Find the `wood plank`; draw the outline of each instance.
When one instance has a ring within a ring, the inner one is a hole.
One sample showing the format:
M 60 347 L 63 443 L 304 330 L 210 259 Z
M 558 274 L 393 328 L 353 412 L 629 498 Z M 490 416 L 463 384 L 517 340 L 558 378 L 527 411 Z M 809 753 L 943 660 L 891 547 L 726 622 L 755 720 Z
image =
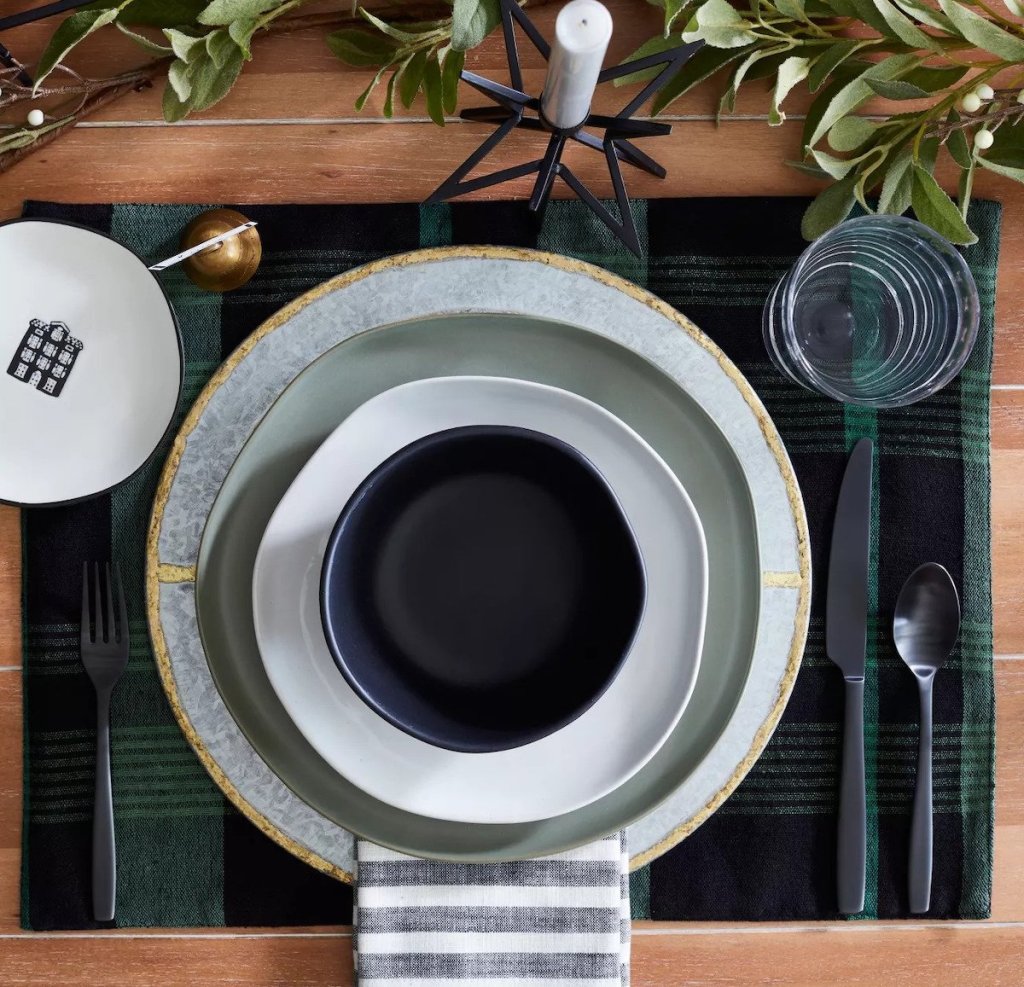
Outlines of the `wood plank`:
M 992 476 L 993 595 L 995 610 L 995 649 L 998 654 L 1024 654 L 1024 490 L 1021 480 L 1024 475 L 1024 390 L 998 390 L 993 392 L 991 419 Z
M 22 786 L 22 733 L 21 670 L 0 671 L 0 751 L 4 752 L 0 760 L 0 935 L 20 929 L 20 877 Z M 0 635 L 7 637 L 11 630 L 5 621 L 0 621 Z
M 19 665 L 21 661 L 20 646 L 21 576 L 20 515 L 17 509 L 0 505 L 0 669 L 6 666 Z
M 638 934 L 633 941 L 633 983 L 638 987 L 671 984 L 706 985 L 742 985 L 769 981 L 779 987 L 819 987 L 822 983 L 886 984 L 890 987 L 951 987 L 969 984 L 1015 987 L 1020 983 L 1022 930 L 1016 926 L 884 927 L 847 923 L 825 929 L 753 933 L 691 929 L 676 933 Z M 6 985 L 46 984 L 50 987 L 104 987 L 110 985 L 221 987 L 306 987 L 353 984 L 350 941 L 346 936 L 325 935 L 309 938 L 192 937 L 186 941 L 145 936 L 128 939 L 27 937 L 0 942 L 0 957 Z

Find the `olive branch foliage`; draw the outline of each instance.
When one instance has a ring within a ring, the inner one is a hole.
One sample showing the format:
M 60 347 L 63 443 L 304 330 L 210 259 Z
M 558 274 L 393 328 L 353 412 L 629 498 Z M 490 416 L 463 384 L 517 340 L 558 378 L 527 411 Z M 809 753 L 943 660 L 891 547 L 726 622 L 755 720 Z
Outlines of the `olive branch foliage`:
M 975 242 L 965 218 L 978 168 L 1024 183 L 1024 0 L 735 0 L 647 0 L 664 11 L 662 30 L 629 57 L 638 57 L 698 39 L 706 44 L 653 100 L 652 113 L 660 113 L 687 92 L 713 79 L 720 89 L 719 114 L 733 112 L 741 86 L 759 81 L 770 88 L 769 125 L 785 122 L 784 101 L 800 86 L 812 97 L 802 125 L 802 159 L 790 164 L 829 183 L 807 209 L 802 228 L 811 240 L 845 218 L 857 202 L 868 211 L 899 214 L 912 207 L 918 217 L 957 244 Z M 383 115 L 391 118 L 397 100 L 408 109 L 422 93 L 429 117 L 440 126 L 457 107 L 459 77 L 467 53 L 500 23 L 498 0 L 394 0 L 388 7 L 355 6 L 303 19 L 298 10 L 307 0 L 100 0 L 61 21 L 35 67 L 33 87 L 22 86 L 14 68 L 0 72 L 0 110 L 46 97 L 50 108 L 43 126 L 20 126 L 0 133 L 0 155 L 24 154 L 36 140 L 51 138 L 104 97 L 144 85 L 166 70 L 162 113 L 171 122 L 214 105 L 230 91 L 261 34 L 313 24 L 327 27 L 326 44 L 344 63 L 376 71 L 355 105 L 360 110 L 376 87 L 384 85 Z M 110 80 L 88 80 L 63 64 L 75 46 L 100 29 L 120 30 L 154 58 L 146 67 Z M 933 174 L 944 157 L 960 172 L 956 202 L 945 193 Z M 870 116 L 857 112 L 877 99 Z M 639 73 L 616 84 L 638 81 Z M 535 6 L 546 0 L 521 0 Z

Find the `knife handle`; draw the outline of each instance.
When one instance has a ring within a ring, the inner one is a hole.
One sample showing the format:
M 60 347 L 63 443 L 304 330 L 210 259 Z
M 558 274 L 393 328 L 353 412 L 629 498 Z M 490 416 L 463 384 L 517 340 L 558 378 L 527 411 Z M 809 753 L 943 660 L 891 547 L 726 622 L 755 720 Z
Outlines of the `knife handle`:
M 864 909 L 866 852 L 866 806 L 863 715 L 864 679 L 845 679 L 845 719 L 843 744 L 841 788 L 839 807 L 837 866 L 838 888 L 838 908 L 841 913 L 856 914 Z

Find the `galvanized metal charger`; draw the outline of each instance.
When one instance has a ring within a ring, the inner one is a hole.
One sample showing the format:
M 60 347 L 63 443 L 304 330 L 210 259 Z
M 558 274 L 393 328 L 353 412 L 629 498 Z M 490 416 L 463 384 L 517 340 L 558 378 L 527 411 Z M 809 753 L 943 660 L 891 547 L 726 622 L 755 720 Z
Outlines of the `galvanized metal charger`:
M 766 744 L 792 690 L 806 635 L 810 586 L 806 518 L 795 478 L 775 427 L 748 383 L 714 344 L 675 310 L 641 289 L 598 268 L 566 258 L 527 250 L 466 246 L 422 251 L 387 259 L 347 273 L 302 296 L 258 329 L 228 360 L 203 391 L 174 442 L 156 498 L 147 551 L 147 611 L 163 684 L 180 724 L 213 778 L 237 807 L 273 839 L 313 865 L 341 879 L 349 879 L 354 863 L 354 836 L 337 820 L 345 808 L 326 812 L 300 797 L 269 767 L 236 722 L 219 694 L 198 627 L 195 584 L 204 529 L 227 474 L 260 421 L 293 379 L 326 352 L 373 329 L 451 314 L 490 313 L 569 324 L 631 349 L 696 401 L 728 441 L 745 478 L 756 524 L 756 557 L 747 561 L 759 570 L 756 631 L 747 674 L 727 723 L 700 763 L 669 791 L 651 789 L 650 803 L 639 817 L 597 816 L 606 831 L 628 822 L 633 866 L 640 866 L 669 849 L 706 819 L 739 783 Z M 417 842 L 416 817 L 402 825 L 402 839 L 375 831 L 362 834 L 413 853 L 483 859 L 545 853 L 596 836 L 584 826 L 553 825 L 530 840 L 481 844 L 475 852 L 451 852 Z

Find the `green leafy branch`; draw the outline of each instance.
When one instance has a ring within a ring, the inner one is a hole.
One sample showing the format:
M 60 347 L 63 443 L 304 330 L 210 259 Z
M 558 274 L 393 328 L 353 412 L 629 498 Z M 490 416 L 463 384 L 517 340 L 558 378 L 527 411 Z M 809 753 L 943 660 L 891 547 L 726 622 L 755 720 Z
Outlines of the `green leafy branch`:
M 1024 82 L 1024 32 L 1022 0 L 1005 0 L 1005 15 L 979 0 L 972 6 L 952 0 L 937 0 L 935 7 L 921 0 L 751 0 L 742 11 L 723 0 L 652 0 L 664 8 L 664 31 L 633 54 L 645 54 L 685 41 L 704 40 L 706 45 L 657 97 L 652 107 L 656 114 L 712 76 L 724 79 L 718 114 L 733 111 L 741 85 L 755 79 L 766 79 L 772 90 L 769 125 L 784 122 L 783 100 L 801 83 L 814 96 L 804 120 L 802 142 L 805 159 L 793 166 L 832 183 L 815 199 L 804 217 L 803 232 L 811 240 L 844 219 L 858 201 L 868 211 L 899 214 L 912 207 L 919 218 L 958 244 L 977 240 L 965 221 L 978 166 L 1019 181 L 1024 180 L 1024 107 L 1019 86 Z M 954 202 L 935 180 L 934 171 L 944 155 L 960 170 L 958 202 Z M 875 97 L 914 105 L 911 109 L 878 119 L 856 114 Z M 1008 85 L 997 90 L 989 83 L 1008 78 Z

